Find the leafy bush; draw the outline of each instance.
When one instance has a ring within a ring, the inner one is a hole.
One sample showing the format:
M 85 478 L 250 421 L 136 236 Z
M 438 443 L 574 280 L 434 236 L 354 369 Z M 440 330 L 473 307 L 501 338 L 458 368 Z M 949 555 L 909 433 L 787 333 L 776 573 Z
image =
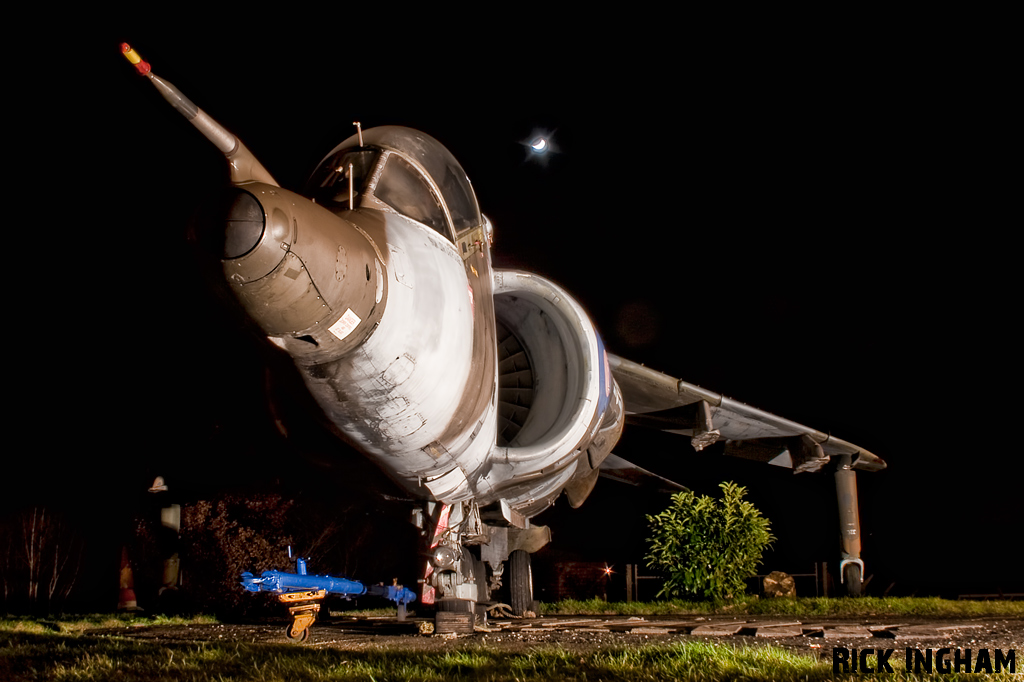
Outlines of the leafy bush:
M 679 598 L 690 597 L 720 600 L 739 596 L 745 591 L 745 578 L 754 575 L 764 550 L 775 539 L 770 532 L 770 522 L 749 502 L 743 500 L 746 490 L 733 482 L 720 483 L 723 494 L 721 499 L 695 495 L 691 490 L 673 494 L 669 508 L 659 514 L 646 516 L 651 528 L 650 550 L 646 558 L 649 567 L 666 575 L 667 579 L 657 597 Z
M 256 576 L 269 569 L 290 569 L 292 563 L 288 556 L 288 546 L 293 542 L 287 528 L 289 513 L 294 503 L 275 494 L 237 495 L 228 493 L 215 501 L 201 501 L 183 506 L 181 527 L 182 565 L 182 588 L 193 607 L 202 610 L 235 615 L 259 612 L 275 603 L 266 599 L 256 599 L 239 586 L 242 571 L 251 571 Z

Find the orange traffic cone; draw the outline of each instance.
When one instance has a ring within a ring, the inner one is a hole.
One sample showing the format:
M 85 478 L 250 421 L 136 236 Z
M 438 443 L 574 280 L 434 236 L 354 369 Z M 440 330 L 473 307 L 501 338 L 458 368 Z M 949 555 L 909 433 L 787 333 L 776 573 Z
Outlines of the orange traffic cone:
M 133 575 L 126 547 L 122 547 L 120 574 L 120 586 L 118 607 L 118 611 L 133 611 L 138 610 L 137 600 L 134 591 Z

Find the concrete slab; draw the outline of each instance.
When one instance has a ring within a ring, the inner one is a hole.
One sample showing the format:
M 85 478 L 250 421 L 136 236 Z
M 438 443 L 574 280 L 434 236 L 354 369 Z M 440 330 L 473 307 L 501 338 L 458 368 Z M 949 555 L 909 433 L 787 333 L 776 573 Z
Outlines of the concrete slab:
M 650 623 L 655 626 L 679 630 L 684 630 L 688 631 L 701 625 L 706 624 L 692 620 L 655 620 Z
M 980 629 L 983 627 L 979 624 L 952 624 L 948 625 L 942 625 L 937 627 L 936 629 L 941 632 L 958 631 L 963 630 Z
M 939 623 L 930 623 L 905 627 L 901 627 L 893 631 L 896 639 L 912 638 L 917 639 L 934 639 L 947 638 L 950 631 Z
M 554 628 L 578 625 L 593 625 L 596 621 L 590 617 L 589 619 L 562 620 L 538 623 L 541 627 L 548 628 Z
M 701 625 L 693 629 L 690 633 L 691 636 L 728 636 L 735 635 L 747 625 L 744 621 L 731 624 L 713 624 Z
M 603 625 L 611 632 L 635 632 L 637 628 L 663 628 L 672 632 L 686 634 L 701 624 L 689 621 L 609 621 Z
M 758 627 L 755 636 L 758 637 L 767 638 L 790 637 L 798 637 L 803 636 L 803 629 L 798 625 L 796 626 Z
M 866 626 L 861 626 L 843 625 L 824 629 L 822 636 L 827 639 L 864 638 L 869 638 L 873 636 Z

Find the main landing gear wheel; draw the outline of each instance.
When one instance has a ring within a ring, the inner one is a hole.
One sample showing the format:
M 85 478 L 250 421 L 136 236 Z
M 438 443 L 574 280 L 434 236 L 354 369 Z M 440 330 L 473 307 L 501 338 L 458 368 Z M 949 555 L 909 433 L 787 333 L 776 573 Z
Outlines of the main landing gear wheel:
M 531 559 L 530 554 L 523 550 L 514 550 L 509 557 L 510 583 L 510 604 L 513 615 L 521 617 L 532 608 L 533 600 L 533 593 Z
M 843 580 L 847 595 L 851 597 L 857 597 L 861 596 L 862 590 L 862 582 L 861 567 L 855 563 L 847 563 L 843 570 Z
M 285 634 L 288 639 L 296 643 L 300 643 L 304 642 L 309 638 L 310 632 L 309 627 L 295 633 L 291 625 L 288 625 L 285 630 Z

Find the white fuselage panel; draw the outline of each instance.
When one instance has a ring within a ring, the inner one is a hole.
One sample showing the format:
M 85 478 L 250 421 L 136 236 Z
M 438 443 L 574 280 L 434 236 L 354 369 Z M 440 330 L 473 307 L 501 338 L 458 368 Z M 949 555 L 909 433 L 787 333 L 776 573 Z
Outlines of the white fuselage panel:
M 324 366 L 320 374 L 303 372 L 306 382 L 333 423 L 350 439 L 398 479 L 413 487 L 452 471 L 457 453 L 435 445 L 454 417 L 471 375 L 474 313 L 465 268 L 453 245 L 430 229 L 399 215 L 386 214 L 388 284 L 385 310 L 376 329 L 355 350 Z

